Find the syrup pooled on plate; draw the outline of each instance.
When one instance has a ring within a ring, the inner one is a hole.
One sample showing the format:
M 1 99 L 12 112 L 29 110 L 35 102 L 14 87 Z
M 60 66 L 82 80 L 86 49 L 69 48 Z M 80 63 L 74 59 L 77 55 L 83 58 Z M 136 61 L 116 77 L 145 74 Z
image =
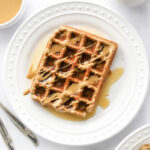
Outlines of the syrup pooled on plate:
M 109 91 L 112 85 L 120 79 L 124 72 L 124 69 L 122 68 L 117 68 L 112 71 L 110 73 L 106 79 L 102 88 L 101 92 L 97 101 L 98 104 L 96 104 L 100 106 L 104 109 L 108 107 L 110 102 L 107 96 L 109 95 Z
M 45 46 L 47 43 L 48 37 L 44 37 L 46 38 L 43 38 L 43 40 L 41 40 L 39 44 L 37 46 L 34 51 L 33 58 L 32 58 L 30 66 L 28 71 L 27 76 L 28 79 L 32 79 L 34 76 L 36 72 L 40 59 L 43 53 L 44 48 L 45 50 Z

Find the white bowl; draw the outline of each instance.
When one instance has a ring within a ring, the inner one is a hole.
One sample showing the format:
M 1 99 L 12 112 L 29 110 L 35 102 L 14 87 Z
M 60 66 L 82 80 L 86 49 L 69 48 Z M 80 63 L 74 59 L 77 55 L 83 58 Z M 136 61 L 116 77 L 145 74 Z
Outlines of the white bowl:
M 12 25 L 17 22 L 23 13 L 25 2 L 25 0 L 22 0 L 22 2 L 19 10 L 15 16 L 10 20 L 2 24 L 0 24 L 0 29 L 6 28 Z
M 146 0 L 116 0 L 117 2 L 123 4 L 127 6 L 136 6 L 141 4 Z
M 148 125 L 145 125 L 137 129 L 131 133 L 124 139 L 123 140 L 117 147 L 115 150 L 139 150 L 139 149 L 141 146 L 141 145 L 150 143 L 150 124 L 146 124 Z

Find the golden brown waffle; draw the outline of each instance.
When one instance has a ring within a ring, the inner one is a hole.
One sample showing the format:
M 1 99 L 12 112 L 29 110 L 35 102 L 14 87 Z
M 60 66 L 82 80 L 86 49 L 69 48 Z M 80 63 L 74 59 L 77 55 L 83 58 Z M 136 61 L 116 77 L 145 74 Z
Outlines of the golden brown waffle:
M 141 146 L 140 149 L 141 150 L 150 150 L 150 144 L 145 144 Z
M 110 69 L 111 63 L 117 50 L 117 45 L 116 43 L 97 36 L 69 26 L 60 26 L 60 27 L 49 40 L 46 47 L 41 59 L 34 79 L 31 88 L 30 92 L 33 99 L 37 101 L 46 106 L 50 106 L 59 111 L 70 113 L 77 116 L 86 117 L 87 112 L 91 112 L 94 108 L 98 95 L 102 87 L 104 81 Z

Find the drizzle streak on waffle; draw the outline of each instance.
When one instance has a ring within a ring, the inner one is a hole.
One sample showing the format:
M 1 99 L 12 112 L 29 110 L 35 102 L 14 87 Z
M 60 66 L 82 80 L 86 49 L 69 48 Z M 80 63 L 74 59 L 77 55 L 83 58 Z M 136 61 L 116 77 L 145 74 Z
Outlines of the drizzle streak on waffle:
M 100 92 L 105 79 L 110 69 L 110 66 L 117 50 L 117 45 L 116 43 L 86 32 L 72 27 L 66 26 L 61 26 L 53 35 L 49 40 L 41 58 L 38 68 L 31 87 L 30 93 L 32 98 L 40 103 L 45 106 L 50 106 L 59 111 L 69 113 L 81 117 L 85 117 L 89 111 L 91 113 L 95 106 L 98 96 Z

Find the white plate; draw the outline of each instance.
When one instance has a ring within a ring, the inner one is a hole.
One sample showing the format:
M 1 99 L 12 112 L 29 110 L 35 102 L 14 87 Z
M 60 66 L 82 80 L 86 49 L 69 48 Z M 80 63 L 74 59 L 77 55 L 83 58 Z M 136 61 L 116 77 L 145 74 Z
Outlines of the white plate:
M 124 128 L 134 117 L 143 103 L 148 85 L 149 69 L 147 58 L 143 44 L 136 32 L 129 23 L 110 10 L 103 7 L 91 3 L 79 2 L 68 2 L 46 8 L 28 19 L 18 30 L 12 39 L 9 45 L 5 61 L 5 66 L 4 82 L 7 96 L 16 113 L 22 121 L 36 133 L 47 139 L 58 143 L 70 145 L 84 145 L 91 144 L 108 139 L 116 134 Z M 79 27 L 83 27 L 101 31 L 104 36 L 119 43 L 119 49 L 113 63 L 112 68 L 123 67 L 125 72 L 121 79 L 112 87 L 109 94 L 109 98 L 111 102 L 110 106 L 106 110 L 98 109 L 96 115 L 92 118 L 88 120 L 79 122 L 74 122 L 63 120 L 54 116 L 43 108 L 37 103 L 31 100 L 30 96 L 23 96 L 22 92 L 31 85 L 30 81 L 26 79 L 26 75 L 32 56 L 35 46 L 44 38 L 60 25 L 64 24 Z
M 118 146 L 115 150 L 140 150 L 138 149 L 142 146 L 140 145 L 146 144 L 150 144 L 150 124 L 149 124 L 147 125 L 146 125 L 136 130 L 124 139 Z

